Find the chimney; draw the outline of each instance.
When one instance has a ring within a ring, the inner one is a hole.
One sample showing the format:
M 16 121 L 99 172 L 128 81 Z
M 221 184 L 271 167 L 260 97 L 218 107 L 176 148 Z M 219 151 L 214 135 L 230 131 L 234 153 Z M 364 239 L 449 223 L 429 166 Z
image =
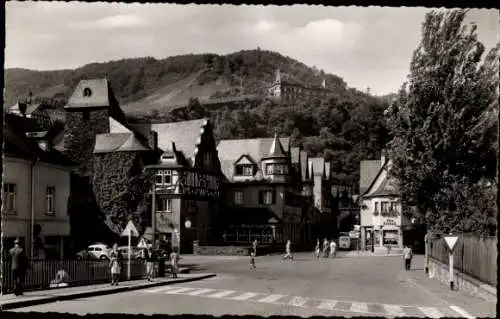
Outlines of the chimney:
M 23 117 L 26 117 L 27 105 L 26 103 L 18 102 L 18 107 L 19 111 Z
M 28 95 L 28 97 L 27 104 L 31 104 L 32 103 L 33 95 L 31 91 L 30 91 Z
M 157 150 L 158 148 L 158 135 L 156 131 L 151 130 L 148 135 L 148 146 L 153 150 Z

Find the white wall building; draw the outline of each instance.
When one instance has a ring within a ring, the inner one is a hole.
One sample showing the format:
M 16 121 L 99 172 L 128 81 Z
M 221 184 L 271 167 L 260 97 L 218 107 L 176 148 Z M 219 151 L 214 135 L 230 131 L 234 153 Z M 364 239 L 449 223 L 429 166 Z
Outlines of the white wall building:
M 382 161 L 372 161 L 381 164 L 376 175 L 360 198 L 360 205 L 361 248 L 365 250 L 372 250 L 376 252 L 386 252 L 390 244 L 392 251 L 402 250 L 403 244 L 403 229 L 410 224 L 409 220 L 403 216 L 401 204 L 400 195 L 395 188 L 393 179 L 387 175 L 393 162 L 382 157 Z M 367 167 L 371 163 L 362 163 L 368 161 L 362 161 L 361 166 Z M 362 170 L 360 175 L 370 174 Z M 361 180 L 366 179 L 366 176 L 360 176 Z

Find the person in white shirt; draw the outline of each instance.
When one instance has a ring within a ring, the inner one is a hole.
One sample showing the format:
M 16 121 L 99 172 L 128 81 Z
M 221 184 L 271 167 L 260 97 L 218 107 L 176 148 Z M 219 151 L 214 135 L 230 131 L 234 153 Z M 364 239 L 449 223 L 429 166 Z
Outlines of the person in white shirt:
M 411 248 L 409 246 L 405 245 L 403 251 L 403 256 L 405 264 L 405 270 L 408 271 L 411 269 L 412 249 L 411 251 Z
M 330 256 L 331 258 L 336 256 L 336 242 L 333 240 L 331 240 L 330 243 Z
M 293 257 L 291 253 L 291 241 L 289 240 L 287 240 L 286 247 L 286 255 L 285 253 L 284 259 L 288 259 L 293 260 Z

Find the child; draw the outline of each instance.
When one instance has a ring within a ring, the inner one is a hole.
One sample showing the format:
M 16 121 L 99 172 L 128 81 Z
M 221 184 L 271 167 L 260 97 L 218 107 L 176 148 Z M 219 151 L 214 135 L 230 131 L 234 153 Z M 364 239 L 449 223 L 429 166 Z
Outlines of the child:
M 403 256 L 405 264 L 405 270 L 408 271 L 411 269 L 412 249 L 411 251 L 411 248 L 409 246 L 405 245 L 403 251 Z
M 250 254 L 250 269 L 256 269 L 255 260 L 257 244 L 257 240 L 255 240 L 252 245 L 251 251 Z
M 321 257 L 320 256 L 321 249 L 320 246 L 320 241 L 321 240 L 317 239 L 315 250 L 316 259 L 317 258 Z
M 333 240 L 331 240 L 330 243 L 330 258 L 335 257 L 336 253 L 336 242 Z

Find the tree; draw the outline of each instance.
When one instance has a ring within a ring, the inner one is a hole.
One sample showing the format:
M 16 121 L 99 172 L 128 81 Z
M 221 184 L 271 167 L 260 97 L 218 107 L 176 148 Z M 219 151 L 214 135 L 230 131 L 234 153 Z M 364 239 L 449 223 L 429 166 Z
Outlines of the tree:
M 496 162 L 498 130 L 498 46 L 491 51 L 482 62 L 485 46 L 478 41 L 474 24 L 467 26 L 462 25 L 467 12 L 463 10 L 456 10 L 446 13 L 433 11 L 427 14 L 423 25 L 421 43 L 414 52 L 407 83 L 402 88 L 387 114 L 393 139 L 390 144 L 390 156 L 393 161 L 391 173 L 396 179 L 405 205 L 416 206 L 416 217 L 424 218 L 432 231 L 445 232 L 451 229 L 462 232 L 491 233 L 491 212 L 495 204 L 486 185 L 496 184 Z

